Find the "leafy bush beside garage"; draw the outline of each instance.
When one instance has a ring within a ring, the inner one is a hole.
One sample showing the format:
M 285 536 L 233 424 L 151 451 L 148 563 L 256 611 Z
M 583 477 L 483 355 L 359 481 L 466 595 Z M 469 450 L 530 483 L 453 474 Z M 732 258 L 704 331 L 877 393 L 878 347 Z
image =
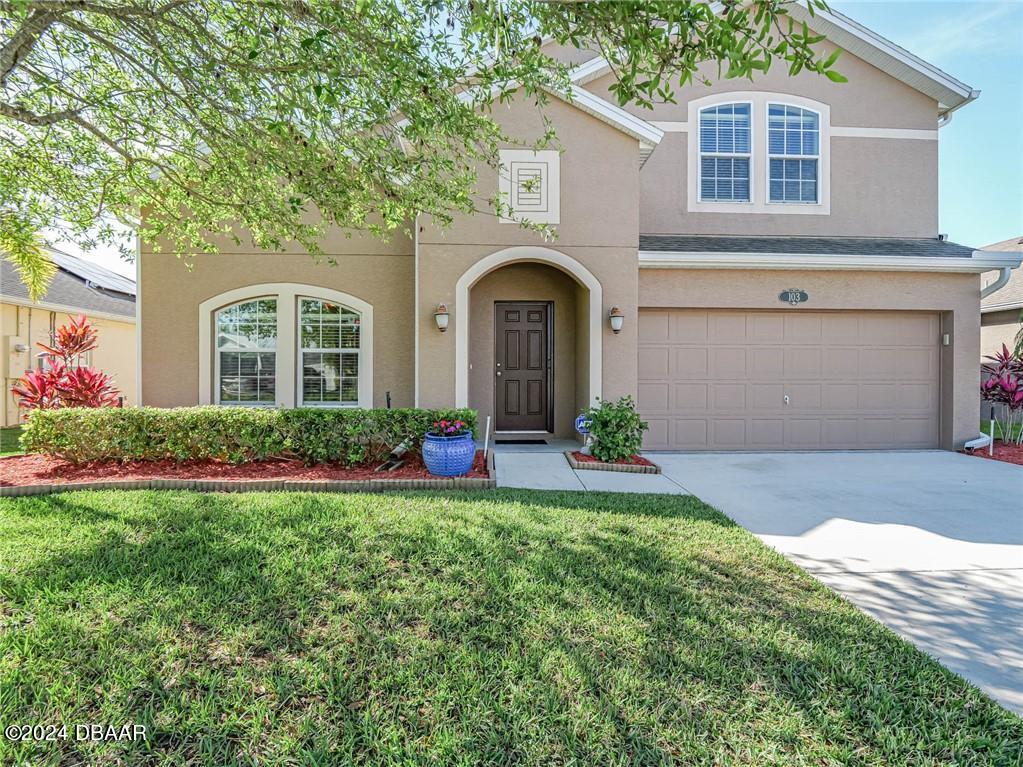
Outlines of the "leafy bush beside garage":
M 463 409 L 319 409 L 313 408 L 281 409 L 204 406 L 168 409 L 152 408 L 95 409 L 77 408 L 35 411 L 24 428 L 21 445 L 28 452 L 52 454 L 74 462 L 105 460 L 216 460 L 239 463 L 277 458 L 295 458 L 307 463 L 339 463 L 350 466 L 381 458 L 403 440 L 416 450 L 431 423 L 442 418 L 464 420 L 475 433 L 477 421 L 476 411 Z

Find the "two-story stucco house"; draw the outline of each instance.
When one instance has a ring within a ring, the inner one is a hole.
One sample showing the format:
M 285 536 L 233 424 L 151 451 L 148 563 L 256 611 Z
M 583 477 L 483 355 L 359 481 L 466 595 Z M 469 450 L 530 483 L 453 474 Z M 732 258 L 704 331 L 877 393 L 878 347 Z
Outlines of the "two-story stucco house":
M 842 50 L 843 85 L 809 72 L 790 78 L 781 66 L 760 77 L 686 87 L 676 103 L 649 110 L 613 104 L 609 66 L 595 54 L 571 50 L 575 85 L 547 108 L 561 142 L 559 151 L 504 150 L 501 173 L 480 169 L 479 193 L 504 192 L 516 214 L 556 228 L 554 242 L 495 216 L 460 217 L 443 229 L 424 216 L 389 242 L 334 233 L 322 245 L 338 265 L 317 264 L 303 252 L 272 254 L 227 244 L 218 255 L 197 257 L 190 273 L 177 257 L 143 248 L 139 263 L 142 403 L 158 407 L 207 403 L 291 406 L 384 406 L 388 392 L 394 406 L 470 406 L 491 417 L 499 435 L 572 436 L 574 417 L 597 397 L 635 396 L 649 428 L 648 449 L 747 450 L 956 447 L 977 435 L 981 272 L 1019 265 L 1019 254 L 976 252 L 938 236 L 938 146 L 940 127 L 978 92 L 838 13 L 806 20 Z M 535 110 L 512 103 L 494 108 L 510 135 L 532 142 L 545 130 Z

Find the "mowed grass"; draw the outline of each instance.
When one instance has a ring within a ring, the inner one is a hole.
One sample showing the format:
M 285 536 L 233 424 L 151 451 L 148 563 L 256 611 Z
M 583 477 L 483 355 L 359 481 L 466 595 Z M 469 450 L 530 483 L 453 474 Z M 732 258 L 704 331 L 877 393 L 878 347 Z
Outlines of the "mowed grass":
M 870 619 L 695 498 L 497 490 L 489 493 L 361 495 L 99 492 L 0 500 L 0 724 L 143 723 L 150 733 L 147 743 L 0 743 L 0 764 L 312 765 L 316 764 L 729 765 L 1017 765 L 1023 745 L 1023 722 Z
M 0 456 L 21 454 L 22 452 L 19 441 L 21 433 L 21 426 L 11 427 L 0 428 Z

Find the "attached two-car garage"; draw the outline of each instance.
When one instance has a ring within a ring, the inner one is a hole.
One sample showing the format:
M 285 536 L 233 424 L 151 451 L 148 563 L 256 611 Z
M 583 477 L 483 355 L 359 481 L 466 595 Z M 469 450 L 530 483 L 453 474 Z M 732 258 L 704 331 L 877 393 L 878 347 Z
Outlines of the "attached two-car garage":
M 939 443 L 941 333 L 939 315 L 933 312 L 890 311 L 721 310 L 652 308 L 639 310 L 638 351 L 638 402 L 641 415 L 651 425 L 644 442 L 647 450 L 777 450 L 935 448 Z

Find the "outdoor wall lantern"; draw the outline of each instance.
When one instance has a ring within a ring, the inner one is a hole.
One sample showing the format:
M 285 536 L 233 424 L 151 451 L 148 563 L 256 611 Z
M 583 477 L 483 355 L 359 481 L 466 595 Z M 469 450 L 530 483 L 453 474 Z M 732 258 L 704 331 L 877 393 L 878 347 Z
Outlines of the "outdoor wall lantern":
M 437 306 L 434 315 L 437 326 L 440 332 L 444 332 L 448 329 L 449 313 L 446 305 L 442 303 Z
M 625 315 L 622 309 L 617 306 L 612 306 L 609 312 L 609 320 L 612 331 L 617 334 L 622 330 Z

